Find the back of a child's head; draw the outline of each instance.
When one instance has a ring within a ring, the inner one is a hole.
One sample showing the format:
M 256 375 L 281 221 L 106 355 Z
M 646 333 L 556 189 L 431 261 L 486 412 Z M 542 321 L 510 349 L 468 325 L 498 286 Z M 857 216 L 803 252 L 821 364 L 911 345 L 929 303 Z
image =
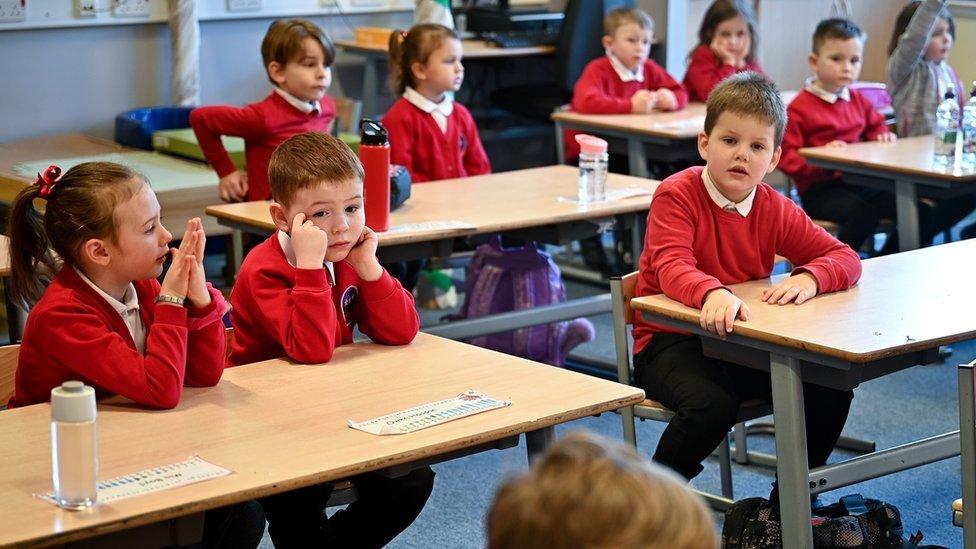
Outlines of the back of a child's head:
M 604 20 L 604 36 L 613 37 L 618 29 L 625 24 L 636 24 L 641 30 L 654 32 L 654 22 L 650 15 L 642 10 L 635 8 L 617 8 L 608 12 Z
M 677 475 L 640 457 L 632 447 L 593 434 L 575 433 L 562 438 L 524 474 L 506 483 L 498 492 L 487 519 L 488 549 L 542 548 L 583 549 L 610 547 L 618 549 L 714 549 L 718 545 L 714 525 L 704 504 Z
M 58 178 L 59 171 L 48 170 L 38 176 L 38 181 L 19 192 L 12 206 L 9 223 L 12 296 L 32 304 L 40 298 L 41 289 L 38 284 L 37 273 L 39 269 L 54 273 L 60 268 L 60 261 L 79 267 L 82 244 L 92 239 L 115 239 L 118 221 L 115 215 L 116 208 L 129 200 L 147 183 L 145 177 L 122 165 L 110 162 L 86 162 L 74 166 Z M 43 215 L 35 208 L 34 201 L 39 198 L 46 199 Z M 50 254 L 52 249 L 57 258 Z
M 755 118 L 774 127 L 774 145 L 780 147 L 787 120 L 786 106 L 774 83 L 764 76 L 755 72 L 748 71 L 735 74 L 722 81 L 710 94 L 706 103 L 706 113 L 704 128 L 706 134 L 710 135 L 721 115 L 727 111 L 740 116 L 747 116 Z
M 326 66 L 331 66 L 335 59 L 335 53 L 334 46 L 330 38 L 316 25 L 310 21 L 303 19 L 292 19 L 288 20 L 277 20 L 271 23 L 262 42 L 261 49 L 262 59 L 266 70 L 271 63 L 275 62 L 283 67 L 289 63 L 298 61 L 303 56 L 305 39 L 311 38 L 316 41 L 323 49 Z M 274 84 L 274 80 L 268 78 Z
M 306 132 L 294 136 L 284 141 L 273 153 L 269 161 L 268 176 L 273 200 L 284 205 L 290 204 L 298 191 L 323 183 L 339 183 L 354 179 L 361 181 L 364 176 L 362 164 L 350 148 L 341 140 L 328 134 L 317 132 Z
M 710 45 L 720 24 L 730 19 L 741 16 L 745 21 L 748 28 L 751 40 L 751 47 L 746 58 L 750 62 L 755 60 L 755 56 L 759 43 L 759 37 L 757 33 L 757 22 L 750 0 L 715 0 L 705 12 L 698 33 L 699 45 Z
M 913 0 L 904 6 L 897 16 L 888 49 L 889 56 L 893 54 L 898 45 L 900 38 L 906 31 L 912 18 L 922 4 L 921 0 Z M 938 16 L 947 21 L 949 28 L 949 34 L 955 37 L 955 26 L 954 21 L 947 7 L 943 7 L 940 11 Z
M 830 18 L 820 21 L 815 29 L 812 41 L 812 53 L 819 53 L 821 47 L 829 40 L 840 40 L 845 41 L 851 39 L 857 39 L 863 42 L 866 40 L 866 34 L 853 21 L 843 18 Z
M 413 63 L 426 64 L 431 54 L 442 46 L 445 40 L 459 40 L 459 36 L 454 30 L 439 24 L 427 23 L 413 26 L 409 31 L 396 30 L 390 34 L 389 42 L 390 81 L 393 92 L 398 96 L 403 94 L 407 87 L 417 88 L 412 68 Z

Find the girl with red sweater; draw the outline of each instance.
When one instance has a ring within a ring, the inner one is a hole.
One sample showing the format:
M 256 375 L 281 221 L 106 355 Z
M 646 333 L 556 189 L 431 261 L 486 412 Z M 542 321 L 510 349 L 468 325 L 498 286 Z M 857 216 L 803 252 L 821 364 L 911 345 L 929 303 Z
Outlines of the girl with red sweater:
M 396 31 L 391 35 L 389 45 L 391 72 L 394 93 L 400 97 L 383 117 L 383 124 L 388 131 L 391 150 L 391 162 L 405 166 L 411 175 L 413 182 L 465 177 L 490 173 L 491 169 L 472 116 L 464 106 L 454 101 L 452 95 L 460 89 L 464 75 L 462 44 L 459 37 L 452 29 L 436 24 L 421 24 L 413 27 L 408 32 Z
M 691 101 L 705 102 L 713 88 L 724 79 L 738 72 L 749 71 L 765 74 L 755 57 L 755 53 L 758 45 L 757 27 L 754 12 L 746 0 L 715 0 L 705 13 L 699 31 L 699 45 L 691 52 L 690 61 L 683 83 L 689 94 Z
M 183 386 L 214 386 L 221 378 L 224 363 L 225 335 L 221 318 L 227 307 L 222 295 L 206 283 L 203 262 L 205 235 L 198 217 L 188 221 L 179 249 L 169 249 L 172 236 L 160 223 L 160 206 L 146 179 L 125 166 L 108 162 L 83 162 L 62 175 L 59 167 L 51 166 L 17 196 L 10 215 L 12 298 L 35 305 L 30 313 L 21 346 L 11 407 L 48 402 L 51 389 L 69 380 L 79 380 L 94 387 L 99 398 L 117 394 L 150 408 L 167 409 L 177 406 Z M 209 546 L 257 546 L 263 533 L 263 518 L 256 503 L 247 503 L 207 512 L 204 543 Z M 156 280 L 170 251 L 173 261 L 161 284 Z M 38 198 L 47 200 L 43 217 L 33 206 Z M 43 289 L 43 273 L 56 273 L 48 288 Z

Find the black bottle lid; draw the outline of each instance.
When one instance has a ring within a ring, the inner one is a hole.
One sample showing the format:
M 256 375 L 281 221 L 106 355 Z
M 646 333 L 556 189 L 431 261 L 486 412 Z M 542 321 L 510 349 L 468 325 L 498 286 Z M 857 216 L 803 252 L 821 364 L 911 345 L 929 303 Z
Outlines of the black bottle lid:
M 388 144 L 388 135 L 386 129 L 380 124 L 373 120 L 364 118 L 360 122 L 360 130 L 361 144 L 366 145 L 378 145 L 380 146 Z

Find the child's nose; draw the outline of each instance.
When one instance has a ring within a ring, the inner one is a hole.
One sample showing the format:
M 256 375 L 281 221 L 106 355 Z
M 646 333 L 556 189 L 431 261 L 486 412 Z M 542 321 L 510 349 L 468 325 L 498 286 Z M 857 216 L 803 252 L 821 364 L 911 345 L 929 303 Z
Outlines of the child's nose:
M 342 216 L 339 216 L 338 215 L 331 228 L 333 233 L 340 233 L 344 232 L 348 229 L 349 225 L 346 219 Z

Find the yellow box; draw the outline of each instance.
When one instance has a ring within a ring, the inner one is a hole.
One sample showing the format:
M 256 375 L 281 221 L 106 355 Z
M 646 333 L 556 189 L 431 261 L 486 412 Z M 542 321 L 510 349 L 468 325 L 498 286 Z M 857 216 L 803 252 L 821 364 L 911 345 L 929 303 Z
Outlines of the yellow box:
M 377 27 L 357 27 L 354 32 L 354 41 L 359 44 L 386 47 L 388 43 L 390 35 L 394 29 Z

